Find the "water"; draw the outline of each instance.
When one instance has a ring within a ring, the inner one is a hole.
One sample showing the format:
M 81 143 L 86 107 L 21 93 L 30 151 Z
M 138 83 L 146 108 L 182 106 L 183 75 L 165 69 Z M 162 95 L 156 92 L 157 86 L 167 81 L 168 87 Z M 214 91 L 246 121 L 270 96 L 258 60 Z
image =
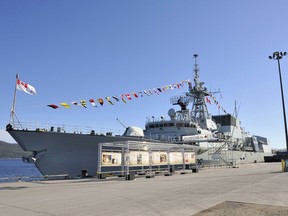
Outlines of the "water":
M 41 174 L 35 166 L 34 164 L 24 163 L 23 163 L 22 159 L 0 159 L 0 183 L 7 182 L 20 181 L 18 180 L 25 181 L 42 180 L 43 178 Z

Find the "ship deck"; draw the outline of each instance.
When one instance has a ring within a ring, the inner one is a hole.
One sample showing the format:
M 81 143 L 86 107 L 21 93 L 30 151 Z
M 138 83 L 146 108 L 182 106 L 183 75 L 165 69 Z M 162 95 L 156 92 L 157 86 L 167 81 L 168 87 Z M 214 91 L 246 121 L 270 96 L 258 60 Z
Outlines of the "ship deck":
M 179 172 L 167 177 L 163 175 L 150 178 L 139 177 L 130 181 L 120 178 L 113 177 L 105 179 L 90 178 L 84 179 L 62 180 L 4 183 L 0 184 L 1 197 L 0 208 L 1 215 L 30 215 L 116 215 L 196 215 L 200 216 L 215 215 L 288 215 L 288 173 L 281 172 L 281 163 L 258 163 L 242 165 L 238 168 L 203 168 L 197 173 L 190 172 L 183 176 Z

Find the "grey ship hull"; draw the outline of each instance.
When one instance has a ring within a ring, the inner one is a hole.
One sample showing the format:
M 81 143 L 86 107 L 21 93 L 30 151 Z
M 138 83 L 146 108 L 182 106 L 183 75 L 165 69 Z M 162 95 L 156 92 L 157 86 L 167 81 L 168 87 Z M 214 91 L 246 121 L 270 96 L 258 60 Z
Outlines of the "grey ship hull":
M 81 176 L 83 170 L 87 170 L 90 176 L 96 175 L 98 162 L 98 143 L 105 143 L 127 141 L 142 141 L 153 142 L 154 140 L 128 136 L 112 136 L 87 134 L 54 132 L 48 131 L 22 130 L 6 129 L 9 133 L 17 142 L 23 150 L 33 153 L 34 163 L 43 176 L 68 176 L 72 178 Z M 236 165 L 244 163 L 264 162 L 264 156 L 271 156 L 271 153 L 236 151 L 224 151 L 221 159 L 213 159 L 210 149 L 201 154 L 197 155 L 197 159 L 201 160 L 203 165 L 226 165 L 230 163 Z M 195 146 L 195 150 L 199 148 Z
M 46 132 L 37 131 L 17 130 L 7 130 L 9 133 L 17 142 L 23 150 L 36 153 L 34 163 L 43 176 L 65 175 L 71 177 L 75 177 L 80 176 L 82 170 L 87 170 L 90 175 L 94 176 L 97 170 L 98 156 L 98 143 L 129 141 L 143 141 L 144 139 L 135 137 L 115 136 L 96 135 L 84 134 L 62 133 L 44 131 Z

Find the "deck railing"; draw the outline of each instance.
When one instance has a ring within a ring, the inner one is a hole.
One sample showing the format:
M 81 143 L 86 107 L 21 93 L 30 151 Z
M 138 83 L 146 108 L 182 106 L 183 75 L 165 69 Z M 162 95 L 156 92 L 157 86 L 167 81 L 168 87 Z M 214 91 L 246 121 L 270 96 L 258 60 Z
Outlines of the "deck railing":
M 67 133 L 88 134 L 93 134 L 114 135 L 118 135 L 123 134 L 123 131 L 104 128 L 101 128 L 96 130 L 89 126 L 70 125 L 60 124 L 43 123 L 27 122 L 14 122 L 12 126 L 12 128 L 17 130 L 38 131 L 43 131 L 58 132 Z

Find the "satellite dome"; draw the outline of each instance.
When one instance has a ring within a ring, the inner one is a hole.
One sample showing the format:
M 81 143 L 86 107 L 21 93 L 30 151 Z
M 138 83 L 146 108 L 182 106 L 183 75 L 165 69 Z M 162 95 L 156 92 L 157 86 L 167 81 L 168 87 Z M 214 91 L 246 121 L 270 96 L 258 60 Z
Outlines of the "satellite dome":
M 168 114 L 171 118 L 176 116 L 176 112 L 172 107 L 170 110 L 169 108 Z

